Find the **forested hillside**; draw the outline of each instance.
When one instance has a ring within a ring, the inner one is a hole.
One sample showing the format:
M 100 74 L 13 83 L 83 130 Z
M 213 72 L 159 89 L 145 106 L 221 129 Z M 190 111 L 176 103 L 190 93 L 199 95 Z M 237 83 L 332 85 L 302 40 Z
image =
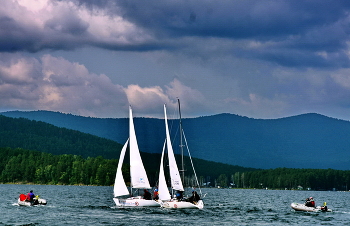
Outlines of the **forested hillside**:
M 3 176 L 1 182 L 22 182 L 62 184 L 88 184 L 109 185 L 113 182 L 117 165 L 116 161 L 119 157 L 122 145 L 107 139 L 76 131 L 64 128 L 60 128 L 47 123 L 20 118 L 16 119 L 0 115 L 0 172 Z M 215 179 L 222 173 L 243 172 L 254 170 L 255 169 L 236 166 L 198 159 L 194 157 L 193 161 L 196 167 L 197 174 L 201 177 L 202 181 L 214 183 Z M 161 155 L 141 152 L 141 155 L 150 180 L 155 184 L 158 178 L 158 174 Z M 193 174 L 190 168 L 189 158 L 185 157 L 185 164 L 189 182 Z M 129 160 L 127 155 L 124 161 L 126 166 Z M 128 174 L 128 168 L 124 166 L 125 173 Z
M 0 147 L 8 147 L 15 148 L 19 147 L 24 149 L 41 151 L 56 154 L 69 154 L 80 155 L 83 157 L 91 157 L 102 156 L 105 158 L 116 158 L 120 152 L 122 145 L 114 141 L 73 130 L 64 128 L 60 128 L 50 124 L 22 118 L 16 119 L 0 115 Z
M 109 185 L 113 185 L 121 145 L 113 141 L 88 134 L 64 128 L 60 128 L 43 122 L 39 122 L 21 118 L 17 119 L 0 116 L 0 183 L 25 183 L 60 184 Z M 350 171 L 344 171 L 329 169 L 295 169 L 281 168 L 266 170 L 260 170 L 198 159 L 194 157 L 193 161 L 201 184 L 213 186 L 247 188 L 299 189 L 328 190 L 347 190 L 350 182 Z M 151 185 L 156 186 L 158 177 L 160 154 L 141 152 L 142 157 Z M 188 187 L 194 184 L 190 160 L 185 156 L 185 164 L 186 174 L 185 183 Z M 128 154 L 123 165 L 124 178 L 129 181 Z M 210 147 L 210 142 L 204 140 L 203 142 Z M 200 128 L 202 134 L 206 132 L 204 128 Z M 282 136 L 284 128 L 282 126 L 281 130 Z M 290 123 L 294 122 L 292 117 Z
M 350 122 L 336 119 L 317 114 L 307 114 L 277 119 L 254 119 L 231 114 L 220 114 L 218 115 L 183 119 L 183 125 L 192 155 L 197 158 L 239 166 L 265 169 L 282 167 L 293 168 L 337 169 L 350 170 Z M 28 112 L 16 111 L 1 113 L 13 117 L 25 117 L 50 123 L 59 126 L 77 130 L 114 140 L 120 143 L 124 143 L 128 136 L 128 119 L 102 119 L 77 116 L 55 112 L 40 111 Z M 164 125 L 164 120 L 160 119 L 140 118 L 136 117 L 134 122 L 141 152 L 160 153 L 165 136 Z M 177 133 L 173 126 L 172 135 Z M 139 116 L 136 111 L 134 116 Z M 169 120 L 170 124 L 174 120 Z

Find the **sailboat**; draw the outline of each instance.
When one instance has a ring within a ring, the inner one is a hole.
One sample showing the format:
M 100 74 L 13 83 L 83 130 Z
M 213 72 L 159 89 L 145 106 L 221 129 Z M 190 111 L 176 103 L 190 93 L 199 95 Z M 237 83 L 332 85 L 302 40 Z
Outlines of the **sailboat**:
M 203 201 L 199 198 L 195 200 L 187 199 L 182 198 L 184 189 L 179 170 L 175 159 L 170 137 L 169 129 L 167 120 L 166 105 L 164 105 L 165 123 L 166 135 L 166 139 L 164 143 L 163 148 L 161 159 L 159 174 L 158 190 L 159 192 L 159 201 L 164 208 L 184 208 L 203 209 L 204 205 Z M 166 182 L 164 171 L 164 165 L 163 161 L 164 157 L 165 149 L 167 149 L 169 165 L 169 170 L 171 181 L 171 187 L 173 191 L 177 191 L 177 195 L 182 196 L 175 198 L 171 198 Z M 182 138 L 185 137 L 182 128 L 180 106 L 180 102 L 178 98 L 179 111 L 180 115 L 180 126 L 181 142 L 180 147 L 183 148 L 182 142 Z M 199 186 L 198 180 L 195 172 L 190 153 L 189 155 L 192 165 L 193 171 L 196 178 L 198 188 L 201 194 Z M 182 159 L 182 167 L 181 171 L 184 172 L 183 161 L 183 150 L 181 151 Z M 198 192 L 194 191 L 191 193 L 195 194 Z M 186 138 L 185 140 L 186 144 L 187 144 Z
M 151 187 L 149 183 L 147 175 L 141 158 L 140 153 L 138 146 L 134 125 L 131 106 L 129 109 L 129 138 L 124 145 L 121 151 L 116 174 L 113 192 L 114 192 L 114 197 L 113 199 L 117 206 L 146 207 L 160 207 L 160 204 L 154 200 L 147 200 L 140 196 L 133 196 L 133 189 L 150 189 Z M 131 190 L 130 194 L 122 174 L 122 166 L 126 151 L 128 146 L 130 151 L 130 164 Z

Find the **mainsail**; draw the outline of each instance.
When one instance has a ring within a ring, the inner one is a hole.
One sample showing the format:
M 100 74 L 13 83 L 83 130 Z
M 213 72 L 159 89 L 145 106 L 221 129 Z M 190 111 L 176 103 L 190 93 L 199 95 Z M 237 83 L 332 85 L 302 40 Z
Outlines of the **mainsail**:
M 129 128 L 130 150 L 130 168 L 131 184 L 132 188 L 144 188 L 148 189 L 151 188 L 150 184 L 148 180 L 146 172 L 141 158 L 135 132 L 131 107 L 129 107 Z
M 134 197 L 132 189 L 151 189 L 144 166 L 142 162 L 138 146 L 135 132 L 131 106 L 129 109 L 129 138 L 123 147 L 120 156 L 113 190 L 114 192 L 114 197 L 113 199 L 117 206 L 143 207 L 157 207 L 162 206 L 157 201 L 150 199 L 146 199 L 139 196 Z M 131 188 L 131 195 L 129 192 L 126 186 L 122 173 L 122 166 L 126 151 L 129 144 L 130 158 L 130 166 Z M 117 197 L 120 196 L 124 196 L 130 194 L 130 197 Z

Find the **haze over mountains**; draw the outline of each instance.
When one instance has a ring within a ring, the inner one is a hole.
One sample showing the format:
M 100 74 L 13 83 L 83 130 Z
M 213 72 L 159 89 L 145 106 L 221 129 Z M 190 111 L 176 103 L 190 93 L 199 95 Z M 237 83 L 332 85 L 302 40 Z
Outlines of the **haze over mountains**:
M 278 119 L 254 119 L 231 114 L 223 114 L 194 118 L 183 119 L 183 125 L 192 157 L 246 167 L 259 168 L 275 168 L 279 167 L 296 168 L 328 168 L 344 170 L 350 170 L 350 122 L 327 117 L 319 114 L 310 113 L 296 116 Z M 21 117 L 49 123 L 61 127 L 72 129 L 110 139 L 122 144 L 128 139 L 128 119 L 105 119 L 84 117 L 48 111 L 33 111 L 29 112 L 14 111 L 1 113 L 6 116 L 13 117 Z M 161 153 L 163 143 L 165 138 L 164 119 L 144 118 L 135 118 L 134 122 L 139 144 L 141 151 L 152 153 Z M 178 134 L 174 125 L 172 134 Z

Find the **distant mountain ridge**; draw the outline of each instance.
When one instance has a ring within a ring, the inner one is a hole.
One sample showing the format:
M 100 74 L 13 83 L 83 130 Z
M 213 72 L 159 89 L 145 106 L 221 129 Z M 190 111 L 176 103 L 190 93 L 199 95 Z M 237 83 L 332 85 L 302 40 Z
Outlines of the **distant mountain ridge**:
M 112 140 L 77 131 L 62 127 L 58 127 L 48 123 L 39 121 L 31 120 L 23 118 L 13 118 L 0 115 L 0 147 L 19 148 L 49 153 L 57 155 L 64 154 L 68 154 L 79 155 L 85 158 L 92 157 L 102 156 L 109 159 L 116 158 L 117 156 L 117 151 L 121 150 L 122 145 Z
M 350 170 L 350 122 L 336 119 L 313 113 L 277 119 L 256 119 L 230 114 L 223 114 L 183 119 L 183 124 L 192 157 L 246 167 L 259 168 L 275 168 L 279 167 L 294 168 L 328 168 L 344 170 Z M 47 111 L 31 111 L 27 112 L 15 111 L 0 113 L 6 116 L 17 118 L 21 117 L 49 123 L 59 127 L 63 127 L 95 135 L 122 143 L 126 141 L 128 134 L 128 118 L 108 119 L 92 118 Z M 161 153 L 165 136 L 163 119 L 147 118 L 135 118 L 134 121 L 140 150 L 151 153 Z
M 103 138 L 90 134 L 57 126 L 44 122 L 21 118 L 14 118 L 0 115 L 0 181 L 5 183 L 10 182 L 23 181 L 45 183 L 56 183 L 73 184 L 77 183 L 107 185 L 112 182 L 115 172 L 122 145 L 109 139 Z M 225 174 L 229 177 L 237 172 L 241 173 L 256 170 L 252 168 L 248 168 L 194 158 L 192 158 L 193 162 L 196 166 L 197 175 L 208 182 L 215 183 L 215 179 Z M 142 160 L 148 174 L 148 178 L 154 185 L 158 179 L 158 175 L 161 153 L 154 154 L 141 152 Z M 126 155 L 124 161 L 124 172 L 128 179 L 128 171 L 129 155 Z M 189 158 L 185 156 L 184 161 L 185 170 L 190 169 L 191 164 Z M 188 170 L 186 176 L 191 177 L 194 171 Z M 178 154 L 175 158 L 179 159 Z

